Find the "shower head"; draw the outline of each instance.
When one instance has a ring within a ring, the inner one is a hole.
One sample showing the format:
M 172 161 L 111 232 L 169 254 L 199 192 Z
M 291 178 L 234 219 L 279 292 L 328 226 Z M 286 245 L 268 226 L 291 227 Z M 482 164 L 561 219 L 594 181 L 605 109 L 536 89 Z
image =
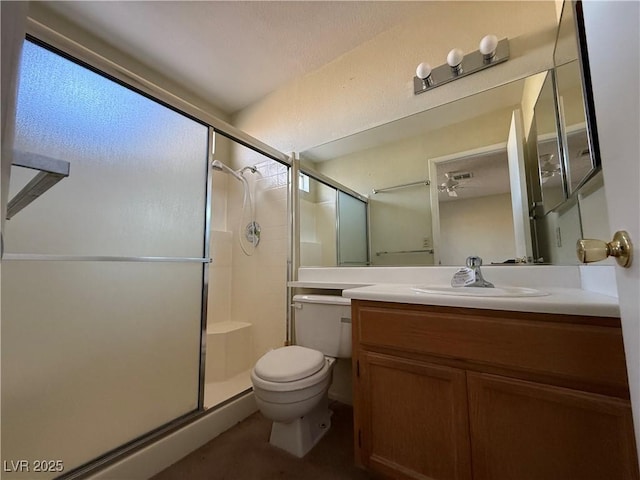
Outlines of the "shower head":
M 215 170 L 221 171 L 229 174 L 241 181 L 246 180 L 239 173 L 233 170 L 223 163 L 218 160 L 213 160 L 212 164 L 211 162 L 211 167 Z

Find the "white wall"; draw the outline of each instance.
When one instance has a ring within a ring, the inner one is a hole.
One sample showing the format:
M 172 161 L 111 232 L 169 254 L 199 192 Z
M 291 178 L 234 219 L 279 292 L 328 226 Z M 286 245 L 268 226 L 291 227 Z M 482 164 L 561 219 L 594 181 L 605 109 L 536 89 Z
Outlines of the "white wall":
M 300 151 L 425 110 L 491 87 L 547 69 L 552 66 L 552 52 L 557 22 L 554 2 L 484 2 L 434 2 L 434 9 L 439 8 L 437 15 L 418 17 L 379 35 L 319 69 L 291 82 L 234 116 L 234 125 L 259 138 L 282 151 Z M 417 63 L 428 60 L 435 66 L 444 63 L 449 50 L 456 46 L 466 51 L 476 50 L 480 39 L 489 32 L 510 39 L 511 57 L 506 63 L 417 96 L 413 92 L 412 81 Z
M 511 197 L 509 193 L 483 197 L 441 202 L 439 206 L 441 233 L 441 265 L 465 265 L 466 258 L 471 255 L 481 256 L 484 264 L 501 263 L 508 259 L 516 258 L 513 219 L 511 205 Z

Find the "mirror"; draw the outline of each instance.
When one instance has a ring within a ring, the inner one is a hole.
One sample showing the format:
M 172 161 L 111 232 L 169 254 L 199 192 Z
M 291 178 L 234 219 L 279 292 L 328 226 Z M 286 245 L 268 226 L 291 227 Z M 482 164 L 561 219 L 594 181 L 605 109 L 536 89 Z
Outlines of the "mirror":
M 553 264 L 576 264 L 575 243 L 578 238 L 607 238 L 610 233 L 599 156 L 597 139 L 590 88 L 586 50 L 581 48 L 581 2 L 564 2 L 554 54 L 555 68 L 545 82 L 535 107 L 535 124 L 537 128 L 537 150 L 541 195 L 542 213 L 538 207 L 534 213 L 533 227 L 536 233 L 536 255 Z M 551 115 L 555 115 L 556 129 L 552 127 Z M 555 96 L 554 109 L 549 100 L 549 96 Z M 534 201 L 540 201 L 534 190 Z
M 508 152 L 505 145 L 500 144 L 496 146 L 470 152 L 463 152 L 451 160 L 431 160 L 433 176 L 436 180 L 437 198 L 433 199 L 433 216 L 434 236 L 437 247 L 437 264 L 450 265 L 463 265 L 470 251 L 477 252 L 485 264 L 492 263 L 502 263 L 508 259 L 515 259 L 516 255 L 512 204 L 511 200 Z M 487 222 L 488 215 L 492 221 Z
M 367 199 L 361 199 L 341 190 L 334 184 L 330 185 L 300 172 L 298 185 L 300 213 L 300 238 L 299 242 L 301 266 L 363 266 L 369 264 L 367 215 Z
M 578 27 L 581 17 L 581 3 L 568 1 L 564 3 L 559 26 L 554 58 L 558 111 L 562 134 L 561 138 L 566 172 L 566 196 L 574 194 L 596 171 L 600 164 L 595 127 L 592 102 L 585 92 L 591 90 L 585 87 L 589 84 L 588 71 L 588 61 L 585 49 L 581 51 Z
M 300 175 L 299 188 L 300 220 L 300 236 L 299 240 L 300 262 L 301 266 L 337 265 L 337 207 L 336 190 L 333 188 L 305 175 Z
M 369 265 L 369 260 L 367 226 L 367 204 L 364 202 L 342 191 L 337 191 L 338 220 L 337 224 L 338 232 L 338 241 L 337 264 L 341 266 L 346 265 L 356 266 Z
M 301 153 L 302 164 L 369 198 L 370 265 L 461 265 L 471 253 L 482 256 L 486 263 L 514 263 L 517 258 L 531 257 L 532 243 L 529 227 L 523 155 L 524 134 L 523 119 L 532 117 L 533 104 L 525 99 L 538 95 L 530 92 L 541 84 L 532 77 L 509 83 L 456 101 Z M 447 191 L 446 181 L 455 182 Z M 512 139 L 511 155 L 508 147 L 510 135 Z
M 543 213 L 547 213 L 562 203 L 566 198 L 565 175 L 560 146 L 560 137 L 556 104 L 554 72 L 550 70 L 547 74 L 534 108 L 534 115 L 536 131 L 539 179 L 541 190 Z

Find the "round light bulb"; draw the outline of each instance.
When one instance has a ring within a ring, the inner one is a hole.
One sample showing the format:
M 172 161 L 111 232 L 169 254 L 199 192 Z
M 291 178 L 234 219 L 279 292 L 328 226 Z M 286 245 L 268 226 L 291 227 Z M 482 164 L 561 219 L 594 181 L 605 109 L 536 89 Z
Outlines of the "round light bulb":
M 497 47 L 498 43 L 498 38 L 494 35 L 487 35 L 482 38 L 479 45 L 479 49 L 482 54 L 486 56 L 494 53 Z
M 451 50 L 447 56 L 447 63 L 452 67 L 456 67 L 461 64 L 462 61 L 464 57 L 464 54 L 462 50 L 457 48 L 455 48 Z
M 432 69 L 430 65 L 427 63 L 423 62 L 418 65 L 416 69 L 416 76 L 421 79 L 423 80 L 429 77 L 431 73 Z

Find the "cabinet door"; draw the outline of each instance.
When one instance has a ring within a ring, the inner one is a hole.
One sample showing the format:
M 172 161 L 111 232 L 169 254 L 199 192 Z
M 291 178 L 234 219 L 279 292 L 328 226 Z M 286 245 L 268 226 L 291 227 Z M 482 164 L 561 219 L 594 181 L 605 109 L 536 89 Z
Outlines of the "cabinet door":
M 467 377 L 470 407 L 470 424 L 474 480 L 590 480 L 608 480 L 637 479 L 638 475 L 630 405 L 628 401 L 600 395 L 491 375 L 467 372 Z
M 370 470 L 398 479 L 432 479 L 437 480 L 470 479 L 470 470 L 467 397 L 466 392 L 466 373 L 462 370 L 362 351 L 360 357 L 360 389 L 359 404 L 361 411 L 357 417 L 360 421 L 360 448 L 362 463 Z

